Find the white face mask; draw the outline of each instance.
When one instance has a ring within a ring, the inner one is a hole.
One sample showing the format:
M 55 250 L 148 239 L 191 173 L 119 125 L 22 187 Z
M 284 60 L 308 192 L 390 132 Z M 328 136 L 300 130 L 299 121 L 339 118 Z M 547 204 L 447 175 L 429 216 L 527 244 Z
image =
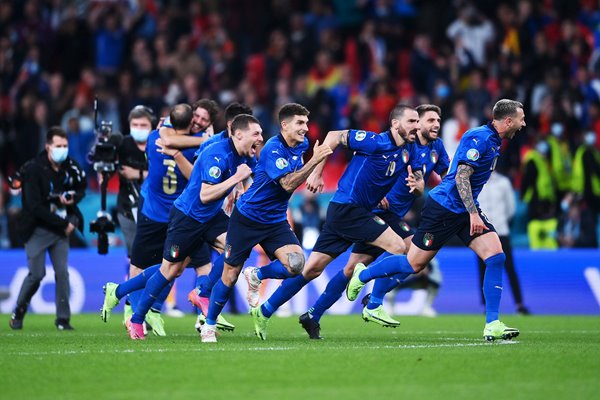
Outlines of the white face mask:
M 595 145 L 596 141 L 596 135 L 594 132 L 590 132 L 586 134 L 585 134 L 584 138 L 585 144 L 591 146 Z
M 545 142 L 541 141 L 543 142 L 539 142 L 536 146 L 536 150 L 542 154 L 545 155 L 547 154 L 549 149 L 549 145 Z
M 50 155 L 52 159 L 55 163 L 60 164 L 65 161 L 68 155 L 68 147 L 52 147 L 50 153 Z
M 144 143 L 146 142 L 149 135 L 150 131 L 146 129 L 132 128 L 131 127 L 130 132 L 130 133 L 134 140 L 139 143 Z
M 558 123 L 554 123 L 553 125 L 552 123 L 551 129 L 552 135 L 558 138 L 562 137 L 563 132 L 564 128 L 563 128 L 562 124 Z

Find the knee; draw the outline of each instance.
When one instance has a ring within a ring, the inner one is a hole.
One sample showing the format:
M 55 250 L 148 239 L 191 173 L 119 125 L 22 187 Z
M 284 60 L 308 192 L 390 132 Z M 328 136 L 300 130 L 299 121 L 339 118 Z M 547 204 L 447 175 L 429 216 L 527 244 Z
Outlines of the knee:
M 317 278 L 321 275 L 322 271 L 323 270 L 312 269 L 308 268 L 308 269 L 304 271 L 304 276 L 306 280 L 313 280 Z
M 304 270 L 305 259 L 303 254 L 298 252 L 292 252 L 288 254 L 288 264 L 289 272 L 294 276 L 299 275 Z
M 504 266 L 506 260 L 506 256 L 504 252 L 500 252 L 500 253 L 495 254 L 488 257 L 484 260 L 486 266 L 494 265 L 497 266 Z
M 393 254 L 406 254 L 407 249 L 406 245 L 403 240 L 399 240 L 401 241 L 397 241 L 392 244 L 391 244 L 389 252 Z
M 237 267 L 225 265 L 222 277 L 222 281 L 226 286 L 231 287 L 236 284 L 238 278 L 241 271 L 241 267 Z

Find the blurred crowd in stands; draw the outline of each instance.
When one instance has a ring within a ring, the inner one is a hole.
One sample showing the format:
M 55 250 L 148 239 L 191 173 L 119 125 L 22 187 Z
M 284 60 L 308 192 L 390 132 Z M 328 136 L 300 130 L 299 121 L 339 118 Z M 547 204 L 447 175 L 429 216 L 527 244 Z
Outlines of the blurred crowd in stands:
M 127 115 L 133 106 L 143 104 L 164 116 L 171 105 L 211 97 L 223 107 L 235 100 L 251 106 L 268 136 L 275 134 L 277 107 L 288 102 L 300 102 L 310 110 L 310 141 L 322 138 L 331 129 L 359 128 L 378 132 L 385 128 L 390 110 L 398 101 L 410 104 L 433 103 L 443 108 L 441 137 L 451 157 L 463 132 L 490 119 L 491 105 L 501 97 L 523 102 L 528 126 L 511 143 L 506 142 L 497 169 L 508 176 L 527 206 L 529 245 L 540 248 L 597 246 L 597 219 L 600 203 L 600 11 L 596 0 L 425 0 L 91 0 L 0 0 L 0 172 L 2 183 L 0 202 L 0 231 L 6 232 L 6 213 L 11 195 L 5 179 L 42 149 L 47 128 L 59 124 L 68 131 L 71 156 L 86 166 L 86 155 L 94 140 L 93 98 L 99 96 L 100 119 L 112 121 L 114 129 L 128 134 Z M 330 163 L 341 169 L 350 155 L 340 152 Z M 8 246 L 5 232 L 0 237 L 0 246 Z M 222 117 L 215 130 L 224 128 Z

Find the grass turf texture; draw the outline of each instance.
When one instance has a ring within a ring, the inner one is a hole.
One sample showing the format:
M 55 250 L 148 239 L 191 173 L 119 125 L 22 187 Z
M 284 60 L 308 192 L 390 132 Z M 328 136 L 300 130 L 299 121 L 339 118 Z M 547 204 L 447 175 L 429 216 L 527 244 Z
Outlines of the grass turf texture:
M 484 316 L 442 316 L 437 318 L 401 317 L 402 324 L 398 329 L 383 328 L 375 324 L 362 322 L 359 316 L 325 316 L 322 321 L 323 341 L 309 341 L 296 317 L 271 319 L 268 341 L 259 341 L 254 334 L 250 316 L 227 316 L 237 327 L 235 333 L 222 333 L 217 344 L 202 344 L 193 327 L 194 319 L 191 315 L 181 319 L 166 318 L 168 336 L 161 338 L 149 335 L 146 341 L 130 341 L 121 323 L 121 314 L 114 314 L 108 324 L 101 323 L 99 315 L 75 315 L 72 321 L 76 331 L 58 331 L 53 327 L 54 316 L 28 314 L 22 331 L 12 331 L 8 326 L 9 315 L 1 315 L 5 322 L 0 330 L 0 399 L 185 399 L 196 398 L 219 399 L 356 399 L 415 398 L 474 399 L 490 398 L 521 399 L 595 399 L 600 387 L 600 317 L 525 317 L 509 316 L 503 319 L 509 325 L 521 329 L 521 335 L 515 341 L 488 343 L 482 339 Z

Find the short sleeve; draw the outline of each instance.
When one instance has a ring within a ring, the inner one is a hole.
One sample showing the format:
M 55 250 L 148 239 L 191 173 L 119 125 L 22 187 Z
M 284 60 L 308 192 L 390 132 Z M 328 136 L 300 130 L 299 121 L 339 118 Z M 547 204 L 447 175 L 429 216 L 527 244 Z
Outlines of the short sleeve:
M 374 154 L 383 149 L 387 149 L 389 142 L 387 135 L 381 135 L 374 132 L 359 130 L 349 130 L 348 135 L 348 147 L 352 150 L 361 152 L 367 154 Z
M 474 135 L 463 136 L 456 152 L 455 157 L 457 161 L 457 164 L 466 164 L 475 167 L 479 166 L 481 158 L 486 152 L 489 145 L 487 141 L 484 138 Z
M 201 181 L 211 184 L 217 184 L 223 182 L 223 174 L 226 170 L 226 166 L 225 157 L 219 157 L 204 150 L 201 155 L 199 162 L 201 170 Z
M 274 147 L 267 147 L 261 151 L 261 162 L 264 158 L 264 169 L 269 178 L 276 181 L 285 175 L 293 172 L 292 168 L 288 160 L 288 154 L 283 149 Z

